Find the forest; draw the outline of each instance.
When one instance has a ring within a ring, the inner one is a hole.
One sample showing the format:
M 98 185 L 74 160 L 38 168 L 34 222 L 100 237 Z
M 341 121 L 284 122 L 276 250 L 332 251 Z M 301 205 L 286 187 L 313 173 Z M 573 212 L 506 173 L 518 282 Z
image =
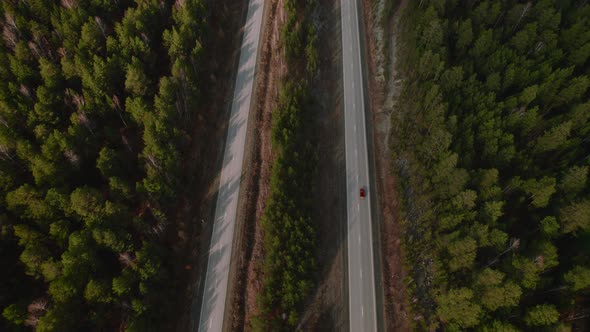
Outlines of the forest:
M 2 33 L 0 44 L 0 251 L 2 257 L 0 283 L 0 331 L 102 331 L 106 330 L 161 331 L 170 307 L 166 305 L 171 283 L 170 248 L 164 245 L 164 238 L 173 217 L 170 211 L 181 187 L 182 152 L 189 143 L 190 123 L 199 109 L 199 62 L 205 30 L 206 9 L 202 0 L 161 1 L 157 0 L 60 0 L 5 0 L 0 7 L 0 26 Z
M 416 329 L 428 329 L 494 331 L 552 331 L 587 330 L 590 310 L 590 187 L 588 181 L 590 161 L 590 3 L 581 0 L 497 1 L 422 0 L 409 1 L 401 20 L 398 66 L 405 81 L 392 120 L 393 131 L 391 145 L 401 198 L 405 251 Z
M 315 254 L 317 236 L 311 216 L 313 179 L 316 169 L 317 151 L 313 142 L 313 136 L 306 124 L 312 116 L 311 107 L 314 101 L 311 96 L 312 81 L 317 71 L 318 58 L 316 29 L 309 18 L 316 5 L 315 0 L 298 1 L 294 0 L 286 0 L 285 4 L 286 20 L 281 32 L 281 46 L 287 62 L 287 73 L 281 85 L 278 107 L 272 113 L 271 141 L 273 151 L 276 156 L 272 166 L 270 186 L 270 195 L 260 222 L 262 229 L 265 255 L 262 265 L 264 274 L 263 287 L 257 298 L 259 313 L 253 320 L 251 328 L 255 331 L 293 331 L 299 322 L 303 306 L 314 288 L 315 284 L 316 259 Z

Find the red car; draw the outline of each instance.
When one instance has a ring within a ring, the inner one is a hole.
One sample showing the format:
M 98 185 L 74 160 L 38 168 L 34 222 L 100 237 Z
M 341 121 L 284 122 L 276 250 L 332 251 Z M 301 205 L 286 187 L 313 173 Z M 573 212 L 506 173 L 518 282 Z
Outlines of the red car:
M 366 192 L 364 188 L 360 188 L 360 198 L 363 199 L 366 197 Z

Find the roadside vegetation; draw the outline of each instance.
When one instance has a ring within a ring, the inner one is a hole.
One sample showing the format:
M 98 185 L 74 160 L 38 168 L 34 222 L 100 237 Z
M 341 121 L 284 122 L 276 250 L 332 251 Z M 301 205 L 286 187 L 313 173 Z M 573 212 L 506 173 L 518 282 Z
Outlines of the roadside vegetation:
M 313 199 L 313 185 L 312 180 L 316 170 L 317 151 L 313 143 L 314 134 L 304 125 L 309 122 L 311 105 L 311 81 L 317 70 L 318 55 L 316 45 L 316 31 L 310 20 L 311 12 L 316 5 L 314 0 L 303 1 L 288 0 L 284 2 L 287 19 L 281 34 L 282 45 L 288 66 L 286 78 L 282 82 L 278 107 L 272 114 L 273 121 L 271 131 L 272 148 L 276 156 L 272 167 L 270 195 L 263 215 L 260 221 L 264 238 L 263 287 L 258 297 L 259 315 L 253 318 L 252 326 L 255 331 L 281 331 L 292 330 L 299 321 L 303 306 L 314 287 L 314 273 L 317 269 L 315 256 L 316 232 L 311 219 L 311 206 Z
M 588 183 L 590 160 L 590 4 L 586 1 L 461 1 L 426 0 L 410 1 L 402 17 L 398 67 L 404 79 L 403 88 L 392 117 L 393 132 L 391 146 L 400 183 L 407 263 L 411 276 L 408 281 L 414 300 L 415 325 L 420 329 L 441 327 L 446 330 L 511 331 L 566 331 L 572 328 L 587 329 L 590 277 L 590 187 Z
M 172 220 L 171 208 L 182 186 L 181 153 L 189 143 L 188 129 L 199 108 L 199 85 L 197 77 L 206 12 L 202 0 L 167 1 L 151 0 L 128 1 L 27 0 L 23 1 L 3 1 L 0 10 L 2 37 L 0 44 L 0 247 L 1 254 L 0 299 L 0 331 L 18 331 L 33 328 L 38 331 L 161 330 L 169 310 L 167 296 L 172 290 L 170 250 L 163 242 Z

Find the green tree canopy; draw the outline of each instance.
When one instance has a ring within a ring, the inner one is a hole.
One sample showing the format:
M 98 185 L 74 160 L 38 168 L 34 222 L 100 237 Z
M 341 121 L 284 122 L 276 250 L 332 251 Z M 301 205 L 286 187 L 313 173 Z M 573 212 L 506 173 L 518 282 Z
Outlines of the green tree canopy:
M 438 305 L 437 314 L 443 322 L 453 323 L 457 324 L 460 328 L 468 328 L 476 326 L 479 322 L 479 316 L 481 313 L 481 309 L 479 305 L 475 304 L 473 300 L 474 294 L 469 288 L 461 288 L 459 289 L 452 289 L 445 294 L 438 297 Z
M 533 327 L 548 326 L 553 324 L 557 322 L 559 318 L 559 313 L 553 305 L 543 304 L 542 305 L 538 305 L 529 310 L 526 315 L 525 320 L 528 326 Z

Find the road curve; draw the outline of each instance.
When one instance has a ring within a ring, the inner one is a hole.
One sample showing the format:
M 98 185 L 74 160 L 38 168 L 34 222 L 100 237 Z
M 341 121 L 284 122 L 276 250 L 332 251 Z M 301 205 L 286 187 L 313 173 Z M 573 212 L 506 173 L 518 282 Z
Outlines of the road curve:
M 359 27 L 357 0 L 341 0 L 342 39 L 343 65 L 343 92 L 344 96 L 347 198 L 348 257 L 349 305 L 350 331 L 358 331 L 369 332 L 377 330 L 377 325 L 373 247 L 371 208 L 371 191 L 369 187 L 369 172 L 367 148 L 363 80 L 360 50 Z M 365 188 L 367 195 L 365 199 L 360 199 L 360 188 Z
M 239 191 L 241 180 L 248 116 L 252 97 L 257 55 L 263 15 L 264 0 L 249 0 L 247 17 L 244 27 L 238 68 L 224 153 L 213 227 L 210 244 L 205 281 L 199 320 L 198 331 L 222 331 L 224 318 L 232 248 L 237 211 Z

